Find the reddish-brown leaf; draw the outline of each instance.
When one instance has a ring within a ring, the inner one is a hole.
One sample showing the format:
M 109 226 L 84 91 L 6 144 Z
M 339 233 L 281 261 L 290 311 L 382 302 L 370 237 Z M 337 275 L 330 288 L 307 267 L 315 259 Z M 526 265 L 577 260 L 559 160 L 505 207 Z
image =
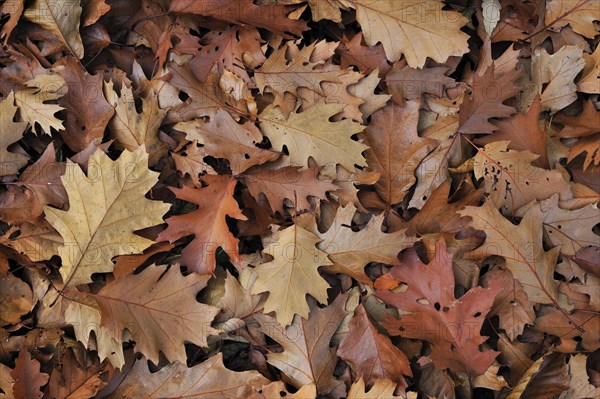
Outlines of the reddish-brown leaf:
M 169 11 L 183 13 L 192 13 L 200 15 L 207 16 L 224 21 L 244 26 L 245 25 L 264 28 L 283 36 L 288 37 L 292 34 L 299 35 L 306 29 L 306 22 L 302 20 L 292 20 L 286 16 L 295 9 L 294 7 L 277 4 L 269 4 L 257 5 L 251 0 L 175 0 L 170 3 Z
M 277 211 L 283 214 L 285 210 L 285 206 L 286 201 L 293 209 L 300 211 L 312 208 L 308 198 L 311 197 L 322 199 L 326 199 L 326 193 L 338 189 L 330 180 L 318 176 L 319 168 L 311 168 L 301 169 L 297 167 L 285 167 L 276 169 L 266 166 L 259 168 L 255 168 L 248 171 L 241 178 L 254 198 L 259 201 L 261 193 L 265 195 L 273 212 Z
M 388 379 L 396 383 L 401 387 L 407 387 L 403 375 L 412 376 L 408 359 L 400 349 L 393 345 L 390 339 L 378 331 L 368 316 L 362 304 L 355 309 L 354 315 L 349 324 L 349 331 L 339 347 L 337 353 L 341 358 L 351 365 L 356 377 L 364 379 L 367 385 L 373 384 L 379 379 Z
M 220 176 L 207 176 L 202 179 L 209 185 L 203 188 L 192 188 L 185 186 L 180 189 L 169 187 L 178 198 L 195 204 L 199 206 L 197 210 L 186 214 L 172 216 L 166 220 L 168 227 L 157 237 L 157 241 L 168 241 L 173 242 L 180 238 L 193 234 L 194 238 L 182 251 L 181 263 L 197 273 L 204 274 L 211 274 L 216 266 L 216 252 L 219 248 L 227 254 L 232 262 L 238 263 L 241 261 L 238 250 L 238 239 L 234 237 L 230 231 L 226 221 L 227 216 L 240 220 L 246 220 L 233 196 L 237 181 L 234 177 Z
M 499 353 L 494 351 L 480 352 L 479 347 L 486 339 L 479 334 L 487 313 L 491 310 L 495 298 L 503 287 L 495 284 L 489 288 L 475 287 L 458 299 L 454 296 L 454 278 L 452 268 L 452 256 L 448 253 L 445 242 L 441 238 L 437 245 L 434 259 L 426 265 L 418 261 L 394 267 L 390 272 L 392 277 L 409 286 L 405 292 L 380 291 L 376 293 L 380 299 L 404 312 L 398 321 L 389 315 L 383 326 L 395 335 L 399 335 L 407 338 L 427 340 L 432 346 L 431 358 L 438 368 L 446 368 L 467 373 L 471 377 L 483 374 Z
M 15 364 L 15 368 L 10 373 L 14 381 L 13 392 L 15 398 L 24 399 L 40 399 L 44 396 L 40 389 L 48 383 L 49 375 L 40 371 L 40 362 L 34 359 L 32 359 L 30 354 L 27 350 L 23 349 L 20 352 Z
M 416 181 L 414 173 L 419 163 L 437 145 L 435 140 L 420 138 L 417 133 L 417 127 L 419 115 L 419 101 L 409 101 L 403 106 L 391 104 L 373 114 L 371 123 L 365 131 L 365 143 L 370 147 L 365 153 L 365 157 L 370 168 L 382 175 L 375 185 L 377 192 L 387 204 L 394 205 L 401 202 L 409 189 Z

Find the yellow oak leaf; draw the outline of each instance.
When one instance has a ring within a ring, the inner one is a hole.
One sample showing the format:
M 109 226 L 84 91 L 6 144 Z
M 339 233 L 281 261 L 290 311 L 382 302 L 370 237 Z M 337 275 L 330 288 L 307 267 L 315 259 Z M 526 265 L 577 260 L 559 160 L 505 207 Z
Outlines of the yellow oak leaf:
M 25 83 L 29 88 L 15 92 L 15 100 L 16 104 L 19 108 L 21 118 L 33 127 L 38 123 L 44 133 L 51 134 L 51 128 L 58 130 L 63 130 L 63 122 L 54 116 L 56 112 L 60 111 L 64 108 L 56 104 L 49 104 L 45 102 L 49 101 L 56 100 L 66 93 L 67 87 L 65 80 L 59 75 L 39 75 Z
M 257 294 L 264 292 L 270 292 L 263 309 L 266 314 L 272 311 L 276 313 L 277 320 L 281 325 L 288 326 L 296 314 L 308 319 L 309 307 L 306 301 L 306 294 L 310 295 L 323 304 L 327 302 L 327 291 L 329 285 L 324 278 L 319 275 L 318 268 L 332 264 L 327 257 L 326 253 L 316 247 L 320 240 L 316 235 L 294 224 L 286 229 L 278 232 L 279 236 L 276 242 L 266 247 L 264 252 L 274 257 L 272 261 L 259 265 L 255 270 L 258 275 L 250 293 Z
M 23 14 L 24 17 L 48 30 L 64 43 L 69 50 L 79 59 L 83 58 L 84 54 L 84 48 L 79 30 L 82 10 L 79 1 L 70 0 L 66 1 L 40 0 L 35 1 Z
M 27 126 L 27 122 L 14 122 L 13 119 L 18 107 L 14 104 L 15 98 L 14 92 L 11 92 L 4 100 L 0 101 L 0 176 L 13 175 L 17 173 L 27 162 L 28 156 L 18 153 L 8 152 L 7 147 L 13 143 L 21 139 Z
M 268 106 L 259 116 L 261 130 L 270 140 L 275 151 L 282 151 L 285 144 L 289 152 L 289 160 L 292 166 L 308 166 L 308 159 L 310 155 L 318 165 L 324 165 L 331 163 L 339 164 L 350 170 L 354 170 L 354 165 L 366 166 L 366 162 L 362 154 L 368 147 L 362 143 L 351 139 L 352 135 L 363 131 L 365 127 L 350 120 L 344 120 L 336 122 L 330 122 L 330 118 L 343 110 L 344 104 L 326 104 L 322 101 L 301 112 L 292 112 L 287 119 L 278 107 Z
M 74 287 L 80 284 L 92 282 L 92 273 L 112 272 L 114 265 L 111 260 L 114 256 L 140 253 L 152 244 L 151 240 L 135 235 L 134 231 L 159 224 L 163 222 L 162 216 L 167 212 L 170 206 L 162 202 L 147 200 L 144 195 L 157 181 L 158 173 L 147 169 L 148 155 L 141 147 L 134 152 L 124 151 L 116 161 L 112 161 L 102 150 L 97 150 L 91 157 L 88 163 L 87 177 L 78 165 L 68 160 L 66 167 L 67 171 L 61 179 L 69 198 L 69 210 L 65 211 L 45 206 L 46 220 L 60 233 L 65 243 L 57 250 L 62 260 L 60 271 L 65 287 Z
M 116 147 L 120 149 L 126 149 L 132 151 L 136 149 L 141 145 L 145 145 L 146 150 L 149 154 L 149 165 L 155 165 L 158 160 L 167 153 L 168 148 L 167 144 L 159 140 L 158 135 L 160 125 L 168 110 L 159 108 L 158 98 L 152 90 L 149 96 L 142 99 L 142 113 L 138 113 L 136 109 L 135 100 L 131 88 L 124 86 L 121 89 L 121 94 L 120 98 L 113 89 L 113 82 L 104 83 L 104 94 L 109 102 L 115 109 L 115 114 L 109 124 L 113 136 L 116 140 Z
M 555 31 L 559 31 L 568 24 L 573 28 L 573 31 L 589 38 L 594 38 L 598 33 L 594 23 L 595 20 L 600 20 L 600 8 L 595 0 L 588 1 L 584 0 L 549 0 L 546 5 L 545 25 Z
M 365 284 L 372 285 L 371 281 L 364 271 L 365 266 L 369 263 L 374 262 L 389 264 L 399 264 L 397 256 L 403 249 L 411 246 L 418 239 L 406 235 L 404 230 L 391 233 L 385 233 L 380 229 L 386 216 L 382 214 L 373 216 L 361 230 L 355 232 L 350 226 L 356 209 L 352 204 L 338 208 L 337 213 L 332 225 L 326 233 L 319 235 L 322 240 L 317 247 L 326 252 L 333 265 L 324 269 L 329 273 L 345 273 Z
M 436 0 L 340 0 L 343 4 L 356 10 L 357 20 L 363 29 L 365 40 L 369 46 L 374 46 L 380 41 L 390 62 L 398 61 L 403 54 L 411 68 L 423 68 L 427 57 L 439 63 L 443 63 L 451 56 L 460 56 L 468 51 L 467 34 L 460 31 L 461 27 L 467 23 L 467 19 L 455 11 L 442 11 L 443 3 Z

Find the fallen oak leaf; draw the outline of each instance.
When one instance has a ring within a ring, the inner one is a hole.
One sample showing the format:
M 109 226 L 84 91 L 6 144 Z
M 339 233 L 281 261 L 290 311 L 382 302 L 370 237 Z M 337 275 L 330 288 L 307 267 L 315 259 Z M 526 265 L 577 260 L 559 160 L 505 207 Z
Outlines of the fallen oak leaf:
M 192 142 L 179 153 L 172 152 L 171 155 L 175 163 L 176 168 L 183 176 L 188 175 L 193 179 L 195 186 L 202 186 L 199 180 L 199 176 L 205 174 L 216 175 L 217 173 L 204 159 L 207 155 L 205 148 L 196 142 Z
M 59 368 L 55 368 L 51 373 L 48 388 L 48 393 L 52 398 L 61 399 L 86 399 L 95 397 L 99 389 L 106 384 L 102 380 L 101 374 L 106 371 L 106 365 L 103 366 L 97 361 L 88 365 L 80 365 L 73 350 L 68 350 L 61 356 Z
M 215 65 L 218 70 L 221 74 L 225 68 L 238 76 L 247 84 L 252 84 L 252 81 L 243 65 L 254 67 L 263 63 L 266 59 L 261 48 L 261 36 L 256 28 L 238 26 L 234 26 L 223 30 L 209 32 L 202 37 L 200 49 L 198 55 L 190 60 L 189 64 L 198 80 L 203 81 L 210 73 Z
M 458 126 L 458 118 L 455 114 L 439 119 L 432 125 L 420 132 L 421 137 L 437 141 L 438 145 L 421 161 L 415 171 L 415 175 L 417 180 L 413 195 L 407 207 L 412 208 L 422 209 L 428 200 L 433 194 L 450 176 L 448 168 L 450 164 L 454 164 L 462 158 L 464 143 L 461 136 L 456 133 Z
M 474 190 L 472 185 L 465 182 L 460 186 L 464 190 L 458 190 L 450 197 L 451 179 L 448 179 L 432 192 L 424 206 L 408 223 L 407 234 L 423 236 L 428 234 L 447 233 L 456 233 L 465 228 L 466 222 L 460 218 L 457 212 L 469 205 L 473 206 L 479 204 L 483 195 L 482 189 Z
M 387 399 L 400 398 L 403 396 L 395 395 L 397 384 L 390 380 L 384 379 L 377 380 L 370 389 L 366 390 L 366 384 L 363 378 L 360 378 L 352 384 L 348 393 L 347 399 Z
M 388 101 L 393 96 L 390 94 L 375 94 L 377 87 L 381 80 L 378 76 L 378 70 L 374 70 L 367 76 L 359 80 L 358 83 L 348 86 L 348 91 L 351 95 L 363 100 L 363 103 L 358 106 L 363 118 L 357 119 L 365 124 L 369 117 L 376 111 L 384 107 Z M 346 107 L 344 116 L 348 113 Z M 340 101 L 344 101 L 342 98 Z
M 534 362 L 525 373 L 511 392 L 507 399 L 534 398 L 550 395 L 555 396 L 568 388 L 568 373 L 564 354 L 556 353 L 552 348 Z
M 472 92 L 470 96 L 466 95 L 459 109 L 459 132 L 466 134 L 491 133 L 499 128 L 488 120 L 494 118 L 504 118 L 509 117 L 517 111 L 513 106 L 505 105 L 503 102 L 513 97 L 519 93 L 519 89 L 514 83 L 521 75 L 524 70 L 516 68 L 517 60 L 515 57 L 510 64 L 514 65 L 513 69 L 504 73 L 500 72 L 496 72 L 496 61 L 491 61 L 490 55 L 490 63 L 484 71 L 476 70 L 473 76 L 472 83 Z M 508 49 L 507 53 L 512 50 Z
M 326 303 L 329 285 L 324 278 L 319 275 L 317 268 L 331 264 L 326 253 L 315 246 L 321 241 L 318 236 L 295 224 L 285 229 L 277 232 L 277 240 L 266 247 L 263 252 L 272 256 L 273 260 L 259 265 L 254 270 L 258 277 L 251 290 L 251 294 L 270 293 L 264 305 L 264 313 L 275 312 L 277 320 L 282 326 L 288 326 L 294 320 L 294 314 L 306 319 L 309 315 L 309 307 L 306 301 L 306 294 L 310 295 L 320 303 Z M 274 278 L 281 282 L 278 284 L 271 284 Z
M 554 278 L 554 269 L 560 248 L 555 247 L 549 251 L 545 251 L 542 244 L 542 225 L 543 215 L 540 208 L 534 206 L 524 214 L 522 219 L 518 226 L 505 219 L 490 202 L 486 201 L 481 207 L 474 207 L 470 206 L 459 212 L 463 216 L 471 216 L 469 226 L 486 232 L 486 240 L 482 246 L 465 255 L 476 260 L 482 260 L 493 255 L 503 256 L 506 261 L 506 268 L 511 271 L 515 279 L 520 281 L 530 302 L 554 305 L 575 330 L 581 331 L 581 327 L 574 323 L 568 313 L 574 308 L 566 296 L 558 294 L 558 282 Z
M 559 399 L 578 399 L 600 397 L 600 387 L 595 387 L 589 380 L 586 364 L 589 356 L 581 353 L 571 356 L 568 365 L 569 377 L 569 388 L 559 396 Z
M 498 294 L 494 301 L 494 305 L 489 315 L 496 315 L 499 319 L 499 325 L 506 333 L 510 340 L 515 341 L 518 335 L 522 334 L 524 329 L 527 324 L 532 324 L 536 318 L 533 305 L 528 299 L 520 282 L 512 277 L 512 273 L 508 270 L 503 268 L 495 267 L 484 275 L 481 280 L 483 286 L 487 287 L 495 281 L 505 289 Z
M 170 189 L 178 198 L 199 205 L 198 209 L 187 214 L 170 216 L 166 221 L 168 228 L 160 233 L 156 240 L 173 242 L 185 236 L 194 234 L 194 239 L 183 250 L 180 262 L 192 271 L 201 274 L 212 274 L 216 266 L 216 253 L 218 246 L 227 254 L 233 263 L 240 264 L 241 260 L 238 249 L 238 239 L 233 236 L 226 222 L 226 217 L 230 217 L 240 220 L 247 220 L 246 216 L 243 215 L 233 195 L 237 180 L 233 177 L 208 175 L 202 178 L 208 185 L 202 188 L 192 188 L 185 186 L 181 189 L 170 187 Z
M 593 162 L 595 168 L 600 164 L 600 134 L 595 134 L 595 135 L 583 137 L 577 140 L 571 147 L 567 158 L 567 162 L 570 162 L 580 155 L 586 152 L 586 155 L 583 164 L 583 168 L 584 172 Z
M 364 126 L 349 120 L 330 122 L 330 118 L 345 109 L 343 104 L 327 104 L 321 101 L 302 112 L 293 112 L 286 118 L 278 107 L 269 106 L 259 115 L 260 127 L 264 134 L 269 138 L 274 150 L 281 152 L 284 145 L 288 148 L 290 166 L 309 166 L 307 158 L 312 157 L 318 165 L 324 165 L 330 163 L 340 164 L 348 170 L 354 170 L 355 165 L 366 166 L 366 162 L 361 153 L 369 147 L 362 143 L 354 140 L 350 137 L 365 130 Z
M 15 397 L 12 395 L 14 382 L 13 378 L 11 374 L 12 369 L 4 364 L 0 363 L 0 389 L 5 393 L 0 394 L 0 398 L 5 399 L 11 399 Z
M 504 214 L 515 214 L 519 208 L 534 200 L 544 200 L 557 193 L 559 194 L 560 201 L 567 201 L 573 198 L 571 185 L 558 170 L 548 170 L 536 167 L 530 164 L 539 157 L 529 151 L 517 151 L 508 149 L 509 141 L 497 141 L 486 145 L 483 149 L 479 148 L 473 160 L 474 175 L 478 179 L 484 178 L 484 188 L 494 206 L 501 209 Z
M 223 354 L 219 353 L 195 366 L 189 367 L 184 363 L 170 363 L 156 372 L 151 372 L 146 359 L 137 360 L 125 376 L 122 383 L 110 394 L 111 398 L 133 399 L 187 397 L 210 399 L 217 397 L 222 397 L 242 399 L 252 397 L 256 390 L 270 382 L 257 371 L 234 372 L 226 368 L 223 363 Z
M 344 207 L 339 207 L 334 220 L 327 232 L 318 234 L 322 241 L 316 246 L 325 252 L 333 264 L 323 269 L 327 273 L 345 273 L 363 284 L 372 285 L 371 279 L 366 275 L 364 269 L 370 262 L 377 262 L 392 265 L 399 263 L 397 256 L 404 249 L 411 246 L 417 241 L 416 237 L 408 237 L 403 230 L 392 233 L 384 233 L 381 229 L 385 218 L 384 214 L 373 216 L 361 230 L 355 232 L 351 227 L 353 217 L 357 209 L 351 204 Z
M 390 62 L 395 62 L 404 54 L 409 65 L 414 68 L 423 68 L 427 57 L 439 63 L 443 63 L 451 56 L 459 56 L 468 51 L 467 35 L 459 30 L 467 22 L 466 18 L 455 12 L 442 10 L 442 3 L 423 0 L 416 2 L 409 0 L 340 0 L 341 4 L 356 10 L 358 23 L 361 25 L 367 44 L 374 47 L 380 41 Z M 417 18 L 413 16 L 425 12 L 426 7 L 430 7 L 427 12 L 434 12 L 445 22 L 441 24 L 437 19 Z
M 3 39 L 3 45 L 6 46 L 12 32 L 16 26 L 23 12 L 24 8 L 24 0 L 6 0 L 0 8 L 0 15 L 4 15 L 9 14 L 10 16 L 6 22 L 5 22 L 0 30 L 0 40 Z
M 600 348 L 600 314 L 596 311 L 575 311 L 566 318 L 561 310 L 551 307 L 546 307 L 539 313 L 534 326 L 541 331 L 558 337 L 561 341 L 557 346 L 557 350 L 568 353 L 576 351 L 579 346 L 585 351 L 591 352 Z
M 508 149 L 523 151 L 527 150 L 539 156 L 533 163 L 533 165 L 548 169 L 550 167 L 546 145 L 547 141 L 547 133 L 539 128 L 539 120 L 541 109 L 541 101 L 539 96 L 536 96 L 526 114 L 518 113 L 508 119 L 502 119 L 496 123 L 498 131 L 494 133 L 475 140 L 476 144 L 487 144 L 497 141 L 509 141 Z
M 14 381 L 12 392 L 16 398 L 33 399 L 41 399 L 44 394 L 40 391 L 41 387 L 47 384 L 49 378 L 48 374 L 44 373 L 40 371 L 40 362 L 35 359 L 32 359 L 30 353 L 25 349 L 21 349 L 15 363 L 15 368 L 9 372 Z
M 256 83 L 262 94 L 273 93 L 275 98 L 271 106 L 280 106 L 286 116 L 293 110 L 284 104 L 290 94 L 300 99 L 302 104 L 301 109 L 305 110 L 319 103 L 343 105 L 338 118 L 345 118 L 359 121 L 363 120 L 362 106 L 366 100 L 356 95 L 356 86 L 363 77 L 362 73 L 357 73 L 350 68 L 342 69 L 330 61 L 338 44 L 334 42 L 327 43 L 323 40 L 306 46 L 301 49 L 293 42 L 288 42 L 273 53 L 255 73 Z M 373 103 L 382 98 L 374 96 Z M 368 82 L 363 80 L 362 86 L 368 86 Z M 367 88 L 363 88 L 363 92 L 367 92 Z
M 116 279 L 124 277 L 134 272 L 136 268 L 137 268 L 144 264 L 156 254 L 168 252 L 175 247 L 173 244 L 166 242 L 163 242 L 154 244 L 146 249 L 142 254 L 122 255 L 115 257 L 115 265 L 113 273 Z
M 354 311 L 354 315 L 349 324 L 349 331 L 338 347 L 337 354 L 345 361 L 350 364 L 357 378 L 364 379 L 367 385 L 371 385 L 382 379 L 387 379 L 392 381 L 402 388 L 408 386 L 402 375 L 412 376 L 409 361 L 404 353 L 394 346 L 389 338 L 379 332 L 368 316 L 363 305 L 359 305 Z
M 65 162 L 56 162 L 56 150 L 52 141 L 46 148 L 38 160 L 33 164 L 27 167 L 21 174 L 19 181 L 12 183 L 16 186 L 25 187 L 25 195 L 31 206 L 31 210 L 26 221 L 35 224 L 43 224 L 38 222 L 43 213 L 43 206 L 47 205 L 51 205 L 61 209 L 67 204 L 67 194 L 60 179 L 65 172 Z M 5 220 L 10 222 L 10 218 L 5 216 Z M 28 193 L 32 193 L 30 198 Z
M 157 97 L 151 89 L 149 96 L 142 98 L 142 112 L 138 114 L 132 89 L 122 85 L 120 97 L 113 89 L 113 84 L 111 80 L 109 83 L 104 82 L 104 93 L 109 103 L 114 109 L 114 115 L 110 121 L 109 126 L 117 148 L 132 151 L 141 146 L 145 146 L 146 151 L 149 155 L 149 165 L 153 166 L 167 153 L 168 145 L 160 140 L 158 136 L 160 125 L 168 110 L 159 108 Z
M 133 152 L 124 151 L 117 160 L 113 162 L 100 148 L 93 154 L 88 163 L 88 176 L 85 175 L 79 166 L 67 161 L 68 174 L 62 176 L 61 180 L 69 197 L 69 211 L 64 211 L 46 206 L 44 210 L 46 219 L 63 237 L 64 243 L 59 249 L 59 255 L 63 261 L 60 271 L 65 287 L 72 287 L 92 281 L 91 277 L 92 273 L 112 272 L 114 265 L 111 260 L 113 256 L 127 254 L 140 253 L 152 244 L 152 241 L 135 235 L 134 231 L 162 223 L 162 215 L 167 212 L 170 205 L 144 198 L 145 193 L 156 183 L 158 174 L 147 169 L 148 155 L 142 147 Z
M 118 332 L 115 337 L 119 339 L 126 328 L 135 342 L 135 350 L 144 354 L 146 358 L 157 365 L 159 361 L 159 350 L 170 361 L 186 362 L 184 343 L 189 342 L 207 348 L 207 336 L 219 333 L 209 325 L 221 309 L 195 301 L 197 295 L 205 286 L 210 276 L 193 273 L 183 277 L 177 265 L 172 267 L 164 266 L 151 266 L 138 274 L 131 274 L 109 283 L 94 295 L 101 314 L 102 326 Z
M 60 60 L 61 68 L 57 68 L 57 72 L 65 81 L 68 87 L 68 92 L 59 100 L 59 105 L 64 108 L 66 114 L 65 129 L 59 132 L 64 141 L 73 151 L 78 152 L 85 150 L 93 141 L 102 139 L 107 125 L 114 113 L 114 109 L 107 101 L 103 93 L 102 77 L 100 74 L 94 75 L 89 74 L 77 60 L 72 57 L 67 57 Z
M 82 26 L 85 27 L 89 26 L 97 22 L 100 18 L 111 10 L 111 6 L 104 1 L 106 0 L 82 0 Z
M 34 298 L 32 290 L 28 284 L 14 275 L 10 273 L 0 278 L 0 326 L 5 326 L 17 323 L 22 319 L 20 318 L 32 310 Z
M 418 137 L 417 129 L 420 101 L 408 101 L 402 106 L 391 104 L 373 114 L 371 122 L 365 131 L 365 143 L 369 148 L 365 154 L 369 167 L 382 175 L 374 187 L 383 200 L 389 205 L 394 205 L 401 202 L 409 189 L 416 181 L 414 174 L 419 164 L 436 145 L 436 140 Z
M 600 11 L 594 4 L 594 0 L 549 0 L 546 5 L 545 24 L 551 29 L 555 31 L 559 31 L 568 24 L 572 27 L 574 31 L 589 38 L 594 38 L 597 34 L 597 30 L 594 26 L 594 20 L 600 20 Z
M 21 167 L 27 164 L 28 156 L 20 153 L 16 153 L 8 151 L 8 146 L 21 139 L 27 126 L 27 122 L 14 122 L 13 120 L 18 108 L 15 104 L 15 96 L 14 92 L 10 92 L 10 94 L 0 102 L 0 176 L 15 175 Z
M 446 76 L 449 68 L 445 67 L 439 67 L 419 69 L 412 68 L 407 65 L 399 69 L 392 70 L 385 78 L 389 90 L 397 102 L 407 100 L 417 100 L 421 98 L 423 94 L 431 94 L 437 97 L 443 97 L 445 88 L 449 85 L 453 84 L 455 80 Z
M 78 1 L 73 1 L 62 3 L 58 3 L 47 0 L 37 0 L 24 12 L 23 16 L 33 22 L 41 26 L 56 36 L 78 59 L 82 59 L 84 55 L 84 48 L 81 37 L 79 32 L 82 9 Z
M 307 29 L 305 21 L 289 19 L 287 15 L 293 11 L 294 7 L 278 4 L 268 4 L 260 5 L 254 4 L 253 0 L 210 0 L 175 0 L 170 3 L 169 8 L 169 12 L 188 13 L 192 13 L 212 17 L 216 19 L 243 26 L 253 26 L 267 29 L 284 37 L 290 37 L 289 33 L 300 36 L 302 32 Z
M 259 200 L 261 194 L 265 195 L 273 212 L 279 212 L 283 215 L 285 212 L 285 201 L 291 203 L 297 212 L 312 208 L 307 197 L 314 197 L 325 201 L 327 192 L 335 191 L 337 187 L 331 180 L 319 177 L 319 170 L 315 167 L 311 168 L 285 167 L 276 169 L 272 169 L 268 164 L 264 166 L 250 169 L 240 176 L 255 200 Z
M 65 80 L 58 74 L 53 75 L 38 75 L 31 80 L 25 82 L 28 88 L 15 92 L 15 103 L 19 108 L 21 119 L 27 122 L 34 128 L 38 123 L 44 133 L 51 135 L 51 128 L 59 131 L 63 129 L 62 121 L 53 116 L 64 108 L 55 104 L 49 104 L 45 102 L 56 100 L 62 96 L 67 88 Z
M 229 166 L 233 174 L 238 175 L 253 166 L 276 160 L 281 155 L 274 151 L 257 147 L 264 139 L 260 131 L 252 122 L 237 123 L 228 112 L 219 108 L 208 123 L 198 119 L 175 124 L 174 129 L 185 132 L 188 140 L 204 145 L 204 151 L 207 156 L 212 156 L 216 158 L 223 158 L 229 160 Z
M 165 122 L 178 122 L 190 120 L 194 118 L 211 117 L 215 114 L 218 109 L 226 107 L 222 101 L 220 101 L 217 93 L 218 77 L 213 70 L 205 79 L 201 81 L 196 77 L 187 63 L 180 65 L 172 61 L 167 63 L 166 71 L 168 79 L 168 83 L 183 93 L 186 93 L 189 97 L 184 103 L 170 109 Z
M 563 113 L 556 114 L 552 121 L 564 126 L 557 134 L 557 136 L 563 138 L 584 137 L 596 134 L 597 132 L 597 126 L 600 125 L 600 111 L 597 111 L 592 101 L 588 100 L 583 102 L 583 110 L 578 115 L 567 115 Z
M 585 66 L 585 60 L 582 58 L 583 50 L 582 46 L 564 46 L 550 56 L 544 48 L 536 49 L 532 56 L 532 80 L 537 90 L 541 97 L 542 110 L 549 110 L 554 113 L 561 109 L 566 107 L 577 99 L 576 90 L 577 88 L 574 79 Z
M 428 340 L 432 345 L 432 352 L 430 356 L 438 368 L 445 368 L 466 373 L 470 378 L 484 374 L 499 353 L 494 351 L 480 352 L 478 346 L 486 340 L 479 334 L 486 315 L 490 311 L 495 298 L 503 287 L 494 283 L 488 288 L 474 287 L 458 299 L 454 295 L 454 278 L 452 268 L 452 257 L 442 237 L 436 245 L 435 256 L 427 266 L 418 260 L 395 267 L 389 272 L 392 278 L 409 285 L 405 292 L 377 291 L 376 296 L 388 304 L 394 306 L 403 312 L 399 321 L 388 315 L 382 325 L 393 335 L 400 335 L 407 338 Z M 421 278 L 427 274 L 427 279 Z
M 360 31 L 349 39 L 344 34 L 339 45 L 336 49 L 336 53 L 340 55 L 342 68 L 347 68 L 348 66 L 355 65 L 359 67 L 362 73 L 369 74 L 373 71 L 378 69 L 380 78 L 384 76 L 390 71 L 391 67 L 387 60 L 384 49 L 381 45 L 367 46 L 362 44 L 363 35 Z
M 543 225 L 546 232 L 545 236 L 545 240 L 553 246 L 560 246 L 560 252 L 565 255 L 574 256 L 580 250 L 598 244 L 599 236 L 593 232 L 594 227 L 600 220 L 600 211 L 597 206 L 590 204 L 575 210 L 562 209 L 559 204 L 559 195 L 556 194 L 544 201 L 530 203 L 522 208 L 517 213 L 518 217 L 524 215 L 530 207 L 539 207 L 543 215 Z
M 285 397 L 287 399 L 315 399 L 317 395 L 316 385 L 312 384 L 304 385 L 293 394 L 288 391 L 282 381 L 276 381 L 260 388 L 257 399 L 280 399 Z
M 583 75 L 581 79 L 577 82 L 578 91 L 591 94 L 600 94 L 600 89 L 597 84 L 600 74 L 600 51 L 597 46 L 596 49 L 590 56 L 586 53 L 583 54 L 583 57 L 586 62 L 586 64 L 583 70 Z
M 280 344 L 285 350 L 280 353 L 267 353 L 267 362 L 282 371 L 296 388 L 311 384 L 316 384 L 318 394 L 339 397 L 346 391 L 343 382 L 335 378 L 333 374 L 337 359 L 335 347 L 330 346 L 331 339 L 340 324 L 348 312 L 345 308 L 348 295 L 342 294 L 325 308 L 320 308 L 312 302 L 310 309 L 310 317 L 306 319 L 296 314 L 292 323 L 285 328 L 280 324 L 278 319 L 262 314 L 255 314 L 255 319 L 259 322 L 261 331 Z

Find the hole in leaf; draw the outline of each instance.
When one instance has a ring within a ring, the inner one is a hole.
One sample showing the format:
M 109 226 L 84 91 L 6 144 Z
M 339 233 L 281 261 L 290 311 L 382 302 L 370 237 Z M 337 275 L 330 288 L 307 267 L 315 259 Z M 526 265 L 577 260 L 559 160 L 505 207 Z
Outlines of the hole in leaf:
M 178 97 L 182 102 L 185 102 L 189 97 L 190 96 L 186 93 L 182 91 L 180 91 Z

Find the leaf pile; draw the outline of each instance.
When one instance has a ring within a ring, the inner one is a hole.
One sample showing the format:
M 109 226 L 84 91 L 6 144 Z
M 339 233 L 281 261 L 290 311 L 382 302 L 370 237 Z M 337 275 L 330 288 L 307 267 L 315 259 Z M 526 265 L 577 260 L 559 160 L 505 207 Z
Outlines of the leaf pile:
M 600 183 L 600 6 L 593 0 L 8 0 L 0 5 L 0 387 L 1 398 L 314 398 L 579 399 L 600 397 Z

